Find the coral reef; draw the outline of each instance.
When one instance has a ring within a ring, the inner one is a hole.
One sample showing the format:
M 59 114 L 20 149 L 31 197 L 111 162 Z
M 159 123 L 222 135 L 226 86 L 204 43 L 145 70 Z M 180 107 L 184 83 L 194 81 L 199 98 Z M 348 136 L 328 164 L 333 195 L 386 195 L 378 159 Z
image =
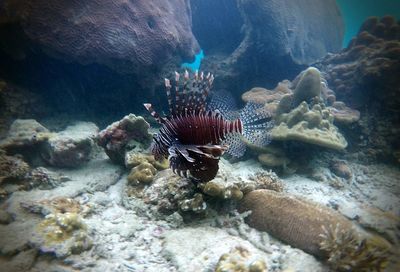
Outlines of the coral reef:
M 337 265 L 343 269 L 348 265 L 352 267 L 365 267 L 366 264 L 373 265 L 371 264 L 383 265 L 387 262 L 390 256 L 391 245 L 382 237 L 368 233 L 360 229 L 353 223 L 337 212 L 331 209 L 304 199 L 293 197 L 293 196 L 268 190 L 256 190 L 246 195 L 240 205 L 240 211 L 246 211 L 251 210 L 252 212 L 247 220 L 249 225 L 269 233 L 291 245 L 300 248 L 305 251 L 316 256 L 326 259 L 334 265 Z M 353 259 L 353 263 L 349 263 L 349 256 L 358 257 Z M 332 233 L 328 231 L 332 226 L 335 228 Z M 371 256 L 370 260 L 365 256 Z
M 292 82 L 285 80 L 279 83 L 274 90 L 269 90 L 257 87 L 250 90 L 242 95 L 242 99 L 246 102 L 251 102 L 264 104 L 264 108 L 268 110 L 272 115 L 275 122 L 275 126 L 271 131 L 271 136 L 273 140 L 284 141 L 296 141 L 338 150 L 342 150 L 346 148 L 348 143 L 335 124 L 340 124 L 350 126 L 359 120 L 360 116 L 359 112 L 348 107 L 342 102 L 336 100 L 335 93 L 327 87 L 326 81 L 319 70 L 313 67 L 309 67 L 298 75 Z M 251 149 L 258 153 L 258 159 L 264 166 L 271 167 L 280 168 L 287 172 L 294 172 L 287 167 L 291 162 L 291 158 L 286 153 L 281 144 L 275 142 L 275 147 L 259 149 L 249 145 Z
M 330 87 L 335 90 L 337 98 L 361 112 L 361 118 L 357 126 L 351 132 L 354 136 L 355 147 L 359 149 L 358 157 L 364 161 L 379 160 L 387 160 L 398 161 L 398 155 L 400 144 L 399 140 L 400 114 L 400 82 L 397 75 L 400 74 L 400 26 L 394 17 L 388 16 L 368 18 L 360 28 L 358 35 L 353 38 L 347 47 L 337 54 L 329 54 L 314 65 L 322 71 Z
M 96 139 L 98 144 L 103 147 L 106 153 L 113 162 L 121 164 L 124 164 L 126 152 L 138 145 L 144 149 L 151 143 L 152 135 L 148 132 L 149 124 L 140 116 L 136 116 L 133 114 L 129 114 L 119 121 L 113 123 L 103 130 L 99 132 Z
M 156 168 L 151 164 L 147 162 L 143 162 L 138 165 L 132 168 L 132 169 L 130 173 L 127 178 L 129 183 L 133 185 L 146 184 L 148 184 L 152 182 L 154 178 L 154 176 L 157 172 Z
M 91 152 L 94 145 L 94 139 L 98 132 L 98 128 L 94 123 L 86 122 L 79 122 L 70 126 L 69 126 L 64 130 L 49 138 L 41 147 L 41 156 L 48 164 L 59 167 L 77 167 L 81 166 L 90 159 Z
M 289 113 L 277 116 L 277 125 L 272 129 L 271 133 L 273 140 L 282 140 L 280 141 L 293 140 L 300 141 L 325 147 L 340 150 L 346 148 L 347 142 L 343 136 L 333 124 L 333 117 L 328 109 L 325 109 L 323 104 L 319 103 L 314 105 L 310 108 L 308 104 L 304 101 Z
M 225 200 L 232 200 L 237 201 L 243 198 L 244 195 L 254 190 L 261 189 L 274 189 L 281 190 L 283 187 L 283 183 L 275 173 L 271 171 L 267 171 L 259 172 L 254 175 L 251 175 L 247 178 L 237 178 L 234 174 L 230 172 L 229 166 L 222 160 L 220 172 L 216 177 L 216 178 L 206 183 L 198 185 L 198 188 L 206 195 Z
M 0 8 L 2 12 L 2 24 L 15 23 L 21 26 L 20 30 L 27 35 L 29 39 L 50 56 L 84 64 L 95 63 L 105 65 L 121 73 L 134 73 L 140 80 L 143 75 L 157 71 L 175 56 L 190 58 L 199 50 L 198 44 L 191 31 L 191 12 L 189 2 L 185 0 L 173 0 L 167 3 L 159 0 L 154 2 L 142 1 L 128 2 L 119 0 L 107 1 L 99 0 L 85 4 L 79 1 L 72 1 L 68 3 L 61 1 L 39 1 L 34 4 L 10 0 L 1 3 Z
M 193 198 L 196 193 L 196 187 L 190 180 L 176 176 L 170 169 L 156 173 L 153 182 L 147 186 L 126 186 L 125 191 L 126 197 L 125 202 L 125 206 L 129 208 L 133 205 L 135 205 L 135 199 L 137 198 L 142 199 L 144 203 L 152 205 L 152 209 L 161 214 L 171 214 L 177 211 L 183 211 L 182 206 L 186 212 L 190 208 L 196 211 L 203 210 L 204 203 L 198 196 L 195 202 Z M 197 204 L 197 206 L 193 205 Z
M 395 18 L 388 16 L 383 16 L 380 21 L 377 17 L 369 17 L 360 28 L 358 35 L 352 39 L 347 48 L 336 54 L 330 54 L 315 64 L 319 68 L 324 72 L 325 78 L 328 82 L 330 87 L 334 89 L 338 98 L 356 107 L 361 107 L 366 103 L 370 104 L 375 100 L 383 104 L 387 110 L 397 112 L 400 102 L 398 92 L 399 82 L 396 76 L 400 71 L 400 28 Z
M 89 249 L 92 245 L 91 239 L 89 238 L 86 230 L 87 228 L 85 224 L 77 213 L 69 212 L 64 213 L 48 214 L 43 221 L 38 225 L 37 230 L 31 239 L 31 243 L 35 245 L 42 252 L 55 254 L 57 258 L 62 258 L 72 254 L 78 254 Z
M 262 259 L 255 259 L 247 249 L 240 247 L 236 247 L 228 253 L 223 254 L 220 258 L 215 269 L 215 272 L 267 272 L 268 270 L 265 261 Z
M 14 181 L 23 179 L 28 173 L 30 169 L 29 165 L 19 157 L 15 156 L 8 156 L 6 155 L 4 150 L 0 149 L 0 184 L 6 181 Z

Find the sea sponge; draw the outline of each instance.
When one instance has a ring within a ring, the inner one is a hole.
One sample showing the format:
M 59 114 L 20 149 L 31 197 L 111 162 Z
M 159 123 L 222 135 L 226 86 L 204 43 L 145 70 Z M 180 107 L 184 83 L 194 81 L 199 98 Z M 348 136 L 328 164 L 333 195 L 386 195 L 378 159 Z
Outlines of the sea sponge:
M 221 256 L 215 268 L 215 272 L 268 272 L 267 266 L 264 260 L 253 255 L 245 248 L 238 246 L 230 251 L 229 253 L 226 253 Z
M 154 176 L 157 172 L 156 168 L 151 164 L 147 162 L 142 162 L 142 163 L 132 169 L 127 179 L 130 184 L 138 185 L 139 184 L 147 184 L 152 182 L 154 178 Z
M 370 234 L 357 227 L 355 224 L 334 210 L 310 201 L 283 193 L 279 193 L 268 190 L 256 190 L 244 196 L 240 204 L 239 210 L 242 212 L 251 210 L 252 212 L 247 219 L 247 223 L 251 226 L 271 234 L 292 246 L 299 248 L 309 253 L 327 260 L 334 260 L 333 265 L 339 265 L 341 269 L 345 269 L 349 262 L 349 255 L 354 257 L 350 267 L 365 267 L 366 264 L 371 265 L 379 264 L 380 269 L 384 266 L 388 260 L 391 247 L 390 243 L 380 236 Z M 334 227 L 333 232 L 331 232 L 333 225 Z M 365 271 L 363 270 L 353 270 L 356 271 Z M 369 256 L 372 258 L 365 258 Z
M 311 109 L 307 103 L 304 101 L 289 113 L 276 116 L 277 124 L 271 131 L 272 139 L 284 141 L 291 140 L 300 141 L 321 146 L 338 150 L 342 150 L 346 148 L 348 142 L 333 124 L 333 117 L 329 110 L 325 109 L 324 105 L 319 103 L 313 105 Z

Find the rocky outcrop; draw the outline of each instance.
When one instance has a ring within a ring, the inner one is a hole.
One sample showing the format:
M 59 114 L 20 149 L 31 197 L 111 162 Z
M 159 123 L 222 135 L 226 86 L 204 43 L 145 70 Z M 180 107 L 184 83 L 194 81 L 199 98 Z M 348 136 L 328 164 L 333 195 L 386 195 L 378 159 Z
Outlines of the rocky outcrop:
M 288 1 L 237 0 L 237 7 L 244 23 L 241 27 L 241 42 L 233 53 L 227 56 L 217 58 L 217 62 L 221 62 L 219 69 L 219 77 L 216 82 L 216 88 L 220 84 L 227 89 L 237 90 L 256 85 L 262 86 L 275 81 L 295 76 L 304 66 L 310 64 L 330 52 L 336 52 L 340 50 L 344 29 L 344 24 L 335 1 L 326 1 L 322 2 L 313 0 Z M 211 9 L 204 14 L 193 14 L 194 18 L 199 15 L 205 18 L 220 11 Z M 211 59 L 205 64 L 211 68 L 215 67 L 215 60 Z M 237 19 L 232 15 L 235 25 Z M 218 81 L 222 78 L 224 82 Z
M 148 147 L 153 136 L 148 131 L 150 126 L 143 117 L 132 114 L 129 114 L 119 121 L 113 123 L 98 133 L 96 140 L 98 145 L 104 148 L 104 150 L 111 160 L 116 163 L 125 164 L 126 153 L 134 149 L 142 151 Z
M 0 23 L 18 22 L 28 37 L 32 41 L 49 54 L 65 60 L 78 62 L 83 64 L 96 63 L 105 65 L 119 72 L 139 74 L 155 68 L 159 68 L 174 57 L 191 58 L 199 48 L 196 40 L 191 31 L 191 14 L 189 2 L 185 0 L 155 1 L 123 1 L 119 0 L 107 1 L 99 0 L 88 2 L 76 1 L 23 1 L 7 0 L 0 4 L 0 13 L 3 19 Z
M 94 144 L 94 139 L 98 132 L 98 128 L 94 123 L 86 122 L 77 122 L 77 123 L 56 134 L 48 139 L 42 146 L 40 151 L 43 158 L 48 164 L 59 167 L 78 167 L 89 160 Z

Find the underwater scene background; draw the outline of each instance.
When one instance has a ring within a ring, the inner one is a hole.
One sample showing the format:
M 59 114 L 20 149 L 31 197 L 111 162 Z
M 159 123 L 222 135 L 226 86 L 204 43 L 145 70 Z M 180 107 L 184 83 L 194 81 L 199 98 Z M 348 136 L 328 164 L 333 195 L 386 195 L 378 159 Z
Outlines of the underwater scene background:
M 27 1 L 3 0 L 0 6 L 0 271 L 250 271 L 400 271 L 400 1 L 321 0 L 157 0 Z

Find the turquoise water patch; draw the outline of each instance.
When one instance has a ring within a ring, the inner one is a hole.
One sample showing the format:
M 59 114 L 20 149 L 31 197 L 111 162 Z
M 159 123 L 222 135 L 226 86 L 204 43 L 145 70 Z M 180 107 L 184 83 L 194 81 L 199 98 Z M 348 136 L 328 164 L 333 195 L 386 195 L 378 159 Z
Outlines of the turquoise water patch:
M 357 34 L 360 27 L 367 17 L 373 16 L 377 16 L 381 17 L 385 15 L 391 15 L 399 19 L 400 17 L 400 1 L 398 0 L 337 0 L 337 4 L 339 5 L 345 24 L 345 34 L 342 46 L 346 48 L 351 38 Z
M 204 57 L 204 53 L 202 49 L 198 54 L 195 55 L 195 59 L 194 62 L 190 63 L 185 63 L 181 64 L 181 68 L 188 69 L 193 70 L 191 71 L 200 70 L 201 62 Z

